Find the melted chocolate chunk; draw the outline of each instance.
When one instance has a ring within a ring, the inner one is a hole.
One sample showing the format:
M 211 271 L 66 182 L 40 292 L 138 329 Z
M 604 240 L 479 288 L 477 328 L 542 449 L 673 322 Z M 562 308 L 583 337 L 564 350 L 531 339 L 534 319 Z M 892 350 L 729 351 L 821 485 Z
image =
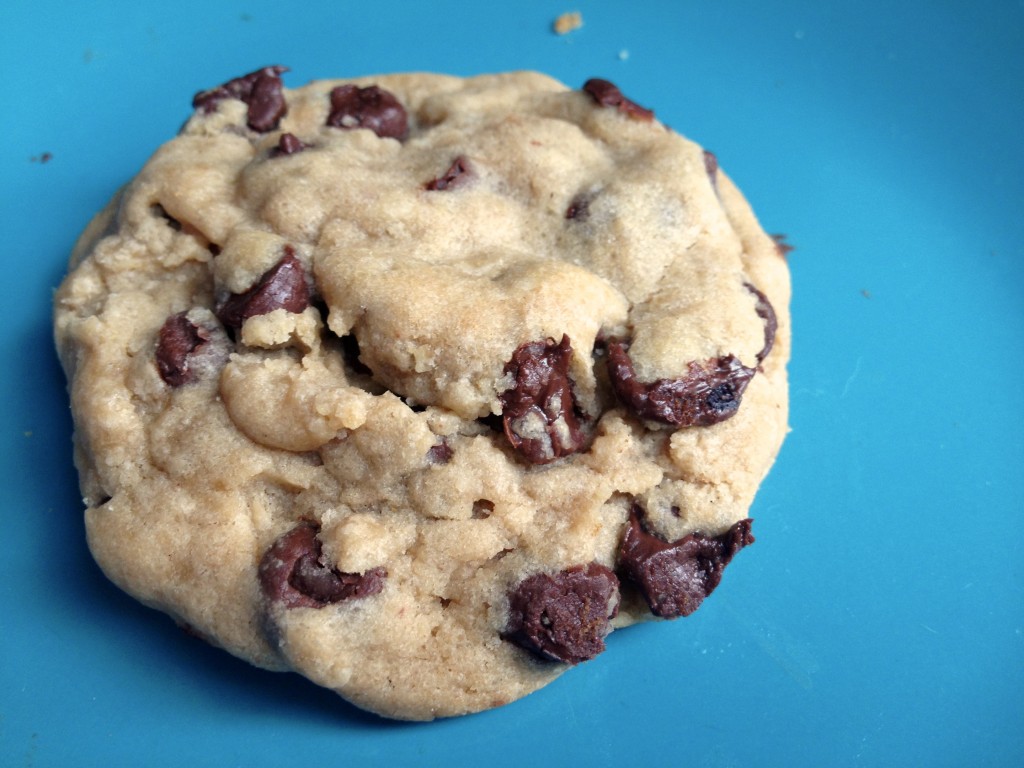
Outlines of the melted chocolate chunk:
M 591 96 L 598 105 L 617 108 L 621 112 L 631 118 L 642 121 L 651 121 L 654 117 L 654 112 L 639 105 L 624 96 L 616 85 L 607 80 L 597 78 L 593 78 L 584 83 L 583 90 Z
M 308 148 L 310 146 L 304 143 L 293 134 L 289 133 L 283 133 L 279 139 L 278 145 L 271 150 L 270 155 L 272 157 L 286 156 L 296 154 Z
M 511 373 L 514 380 L 513 386 L 501 395 L 503 428 L 512 446 L 529 461 L 536 464 L 544 464 L 577 451 L 584 445 L 585 437 L 580 425 L 581 415 L 577 408 L 568 369 L 572 354 L 569 336 L 563 335 L 561 342 L 557 344 L 551 339 L 524 344 L 518 348 L 504 368 L 504 373 Z
M 744 283 L 745 287 L 754 294 L 757 299 L 755 310 L 757 314 L 764 322 L 764 333 L 765 341 L 762 349 L 755 357 L 760 365 L 767 356 L 773 347 L 778 325 L 777 318 L 773 307 L 765 295 L 750 283 Z
M 445 173 L 425 184 L 424 188 L 429 191 L 444 191 L 451 190 L 464 185 L 474 177 L 474 172 L 467 158 L 460 155 L 452 163 Z
M 755 541 L 751 533 L 752 520 L 746 519 L 738 522 L 719 537 L 708 537 L 699 533 L 690 534 L 675 542 L 666 542 L 644 530 L 640 518 L 638 508 L 634 505 L 619 552 L 619 567 L 624 576 L 639 588 L 654 615 L 664 618 L 672 618 L 691 615 L 720 583 L 724 569 L 739 550 Z
M 330 93 L 331 108 L 326 125 L 342 129 L 352 129 L 365 128 L 371 130 L 379 137 L 404 140 L 408 129 L 408 120 L 406 111 L 393 94 L 374 85 L 363 88 L 350 84 L 336 87 Z
M 688 374 L 678 378 L 642 382 L 636 379 L 633 363 L 628 354 L 628 344 L 618 340 L 610 340 L 607 346 L 609 375 L 615 395 L 639 417 L 679 427 L 712 425 L 731 417 L 738 409 L 743 394 L 756 370 L 745 367 L 733 354 L 707 361 L 706 367 L 690 361 Z
M 258 571 L 262 591 L 268 600 L 283 603 L 287 608 L 300 607 L 318 608 L 345 600 L 361 599 L 382 591 L 387 574 L 384 568 L 374 568 L 363 574 L 343 573 L 324 562 L 317 526 L 304 522 L 279 538 L 263 556 Z
M 251 317 L 269 313 L 277 309 L 284 309 L 289 312 L 302 313 L 310 303 L 310 296 L 304 268 L 294 253 L 292 246 L 285 246 L 285 255 L 278 263 L 264 274 L 253 287 L 241 294 L 233 294 L 218 307 L 217 315 L 224 325 L 236 329 L 240 328 L 245 320 Z
M 180 387 L 195 380 L 196 374 L 191 365 L 191 357 L 210 340 L 210 335 L 206 330 L 194 324 L 186 318 L 187 313 L 183 312 L 169 317 L 160 329 L 156 353 L 156 362 L 160 376 L 170 387 Z
M 250 128 L 259 132 L 267 132 L 276 128 L 280 120 L 287 112 L 287 105 L 283 95 L 281 75 L 288 68 L 280 66 L 270 66 L 231 80 L 215 88 L 197 93 L 193 99 L 193 107 L 205 113 L 212 112 L 220 102 L 229 99 L 239 99 L 248 105 L 247 121 Z
M 611 570 L 595 562 L 584 566 L 580 565 L 552 574 L 540 573 L 525 579 L 510 592 L 509 622 L 502 636 L 546 660 L 575 664 L 591 659 L 605 649 L 604 638 L 609 632 L 609 621 L 617 615 L 619 599 L 618 579 Z

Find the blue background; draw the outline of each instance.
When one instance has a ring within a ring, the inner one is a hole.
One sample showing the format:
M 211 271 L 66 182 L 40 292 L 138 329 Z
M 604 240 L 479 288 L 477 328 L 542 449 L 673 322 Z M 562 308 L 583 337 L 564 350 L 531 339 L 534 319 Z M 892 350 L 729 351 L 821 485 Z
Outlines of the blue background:
M 78 3 L 19 0 L 0 9 L 3 308 L 0 511 L 0 764 L 7 766 L 405 765 L 994 766 L 1024 765 L 1024 437 L 1024 5 L 1020 2 L 796 2 L 519 0 L 513 3 L 271 2 Z M 285 83 L 387 71 L 428 70 L 462 74 L 534 67 L 576 86 L 603 75 L 672 126 L 712 149 L 752 202 L 767 230 L 789 235 L 794 288 L 791 434 L 753 509 L 758 543 L 732 563 L 721 589 L 690 619 L 616 632 L 607 652 L 544 690 L 501 710 L 433 724 L 393 724 L 364 714 L 297 677 L 258 671 L 192 638 L 108 585 L 85 548 L 62 375 L 52 350 L 48 307 L 73 242 L 90 217 L 185 120 L 193 92 L 272 62 L 291 66 Z M 550 32 L 556 14 L 579 9 L 586 26 L 562 38 Z

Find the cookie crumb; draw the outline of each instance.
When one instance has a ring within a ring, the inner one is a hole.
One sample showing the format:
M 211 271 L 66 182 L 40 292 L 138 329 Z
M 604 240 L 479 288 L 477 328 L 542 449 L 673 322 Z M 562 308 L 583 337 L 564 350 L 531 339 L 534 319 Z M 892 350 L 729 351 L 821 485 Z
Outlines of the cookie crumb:
M 30 158 L 30 162 L 34 162 L 42 164 L 48 163 L 53 157 L 52 153 L 48 152 L 44 152 L 37 156 L 33 156 Z
M 558 16 L 553 23 L 553 28 L 556 34 L 560 35 L 564 35 L 577 29 L 583 26 L 582 14 L 578 11 L 564 13 Z
M 869 290 L 867 289 L 862 289 L 860 292 L 863 297 L 869 299 L 871 298 L 871 294 Z

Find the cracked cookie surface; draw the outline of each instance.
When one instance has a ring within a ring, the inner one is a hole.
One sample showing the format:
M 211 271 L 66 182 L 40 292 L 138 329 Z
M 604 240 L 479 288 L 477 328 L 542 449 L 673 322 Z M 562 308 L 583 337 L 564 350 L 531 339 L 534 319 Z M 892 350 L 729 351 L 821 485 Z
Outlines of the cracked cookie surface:
M 89 545 L 99 565 L 117 585 L 230 652 L 266 669 L 295 670 L 364 708 L 393 718 L 424 719 L 468 713 L 514 701 L 604 650 L 608 633 L 640 620 L 688 615 L 720 583 L 725 565 L 753 539 L 747 511 L 786 434 L 789 279 L 782 242 L 764 233 L 745 200 L 709 152 L 670 130 L 605 79 L 575 89 L 528 71 L 463 79 L 431 74 L 389 75 L 284 88 L 284 67 L 267 67 L 195 95 L 193 115 L 83 233 L 55 302 L 55 336 L 69 383 Z

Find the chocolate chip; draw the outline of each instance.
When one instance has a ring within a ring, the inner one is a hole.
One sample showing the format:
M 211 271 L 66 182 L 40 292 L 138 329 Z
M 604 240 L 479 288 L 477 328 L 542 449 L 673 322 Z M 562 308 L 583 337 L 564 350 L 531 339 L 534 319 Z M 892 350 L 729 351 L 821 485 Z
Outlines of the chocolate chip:
M 366 128 L 383 138 L 404 139 L 407 133 L 408 124 L 406 111 L 393 94 L 374 85 L 363 88 L 350 84 L 336 87 L 330 93 L 331 108 L 327 121 L 328 126 L 344 129 Z
M 707 150 L 703 150 L 703 156 L 705 169 L 712 186 L 717 194 L 718 190 L 717 178 L 719 165 L 715 154 Z
M 472 519 L 486 519 L 494 512 L 495 504 L 491 501 L 487 499 L 479 499 L 474 502 L 472 512 Z
M 774 309 L 765 294 L 749 283 L 744 283 L 745 287 L 754 294 L 757 299 L 755 310 L 757 314 L 764 322 L 764 344 L 762 349 L 755 357 L 760 365 L 767 356 L 773 347 L 778 325 Z
M 427 455 L 429 462 L 436 464 L 447 464 L 455 453 L 446 440 L 442 439 L 440 443 L 434 445 L 428 450 Z
M 703 153 L 704 164 L 706 172 L 709 178 L 714 182 L 718 171 L 718 162 L 715 154 L 705 149 Z
M 617 108 L 621 112 L 631 118 L 642 121 L 651 121 L 654 117 L 654 112 L 639 105 L 624 96 L 616 85 L 607 80 L 597 78 L 593 78 L 584 83 L 583 90 L 591 96 L 598 105 Z
M 633 363 L 627 352 L 629 345 L 619 340 L 609 340 L 607 347 L 610 380 L 616 396 L 639 417 L 679 427 L 712 425 L 731 417 L 737 411 L 744 391 L 756 370 L 743 366 L 734 355 L 709 360 L 703 366 L 694 361 L 688 364 L 689 372 L 683 377 L 643 382 L 636 379 Z
M 278 145 L 271 150 L 270 156 L 275 157 L 291 155 L 298 153 L 308 148 L 310 146 L 304 143 L 293 134 L 289 133 L 283 133 L 279 139 Z
M 187 319 L 186 312 L 170 316 L 160 329 L 156 353 L 156 362 L 160 376 L 169 386 L 179 387 L 194 380 L 195 374 L 190 365 L 190 359 L 196 349 L 209 341 L 209 334 L 203 329 L 197 326 Z
M 280 76 L 288 68 L 280 66 L 269 66 L 231 80 L 215 88 L 195 94 L 192 107 L 204 113 L 212 112 L 220 102 L 227 99 L 238 99 L 249 105 L 247 121 L 250 128 L 259 132 L 267 132 L 276 128 L 280 120 L 287 112 L 287 106 L 282 89 L 282 82 Z
M 287 112 L 287 106 L 283 93 L 283 85 L 279 76 L 265 74 L 258 77 L 255 81 L 249 98 L 247 102 L 249 106 L 247 117 L 249 127 L 259 132 L 267 132 L 275 129 L 278 125 L 280 120 Z
M 540 573 L 523 580 L 509 594 L 509 621 L 502 637 L 515 643 L 546 660 L 575 664 L 594 658 L 605 649 L 604 638 L 609 632 L 609 621 L 617 615 L 619 600 L 618 579 L 612 571 L 597 563 L 572 567 L 554 574 Z
M 589 220 L 590 212 L 589 208 L 591 200 L 589 196 L 581 194 L 572 199 L 566 211 L 565 216 L 566 220 L 575 220 L 581 222 Z
M 638 508 L 634 505 L 619 552 L 619 568 L 625 577 L 639 588 L 654 615 L 664 618 L 675 618 L 692 614 L 720 583 L 725 568 L 737 552 L 755 540 L 751 533 L 752 520 L 747 519 L 737 522 L 723 534 L 717 537 L 708 537 L 699 533 L 692 533 L 675 542 L 666 542 L 644 530 Z
M 341 572 L 325 563 L 317 526 L 304 522 L 277 539 L 261 560 L 258 571 L 262 592 L 269 600 L 281 603 L 287 607 L 309 607 L 316 608 L 346 600 L 360 599 L 379 593 L 383 588 L 387 574 L 384 568 L 378 567 L 361 574 Z
M 457 156 L 444 174 L 426 183 L 423 187 L 429 191 L 446 191 L 462 186 L 473 178 L 474 172 L 466 156 Z
M 309 306 L 310 297 L 304 268 L 295 255 L 292 246 L 285 246 L 285 255 L 278 263 L 264 274 L 253 287 L 241 294 L 233 294 L 218 307 L 217 315 L 225 326 L 236 329 L 240 328 L 245 320 L 251 317 L 269 313 L 277 309 L 284 309 L 289 312 L 300 313 Z
M 771 237 L 775 244 L 777 252 L 781 257 L 786 258 L 790 252 L 794 251 L 794 247 L 785 241 L 787 237 L 785 234 L 772 234 Z
M 514 385 L 501 395 L 503 425 L 504 431 L 513 447 L 532 463 L 543 464 L 578 451 L 584 444 L 585 437 L 580 425 L 581 414 L 576 405 L 569 373 L 572 352 L 569 336 L 563 335 L 561 342 L 556 344 L 553 339 L 528 343 L 517 348 L 504 368 L 504 373 L 513 375 Z

